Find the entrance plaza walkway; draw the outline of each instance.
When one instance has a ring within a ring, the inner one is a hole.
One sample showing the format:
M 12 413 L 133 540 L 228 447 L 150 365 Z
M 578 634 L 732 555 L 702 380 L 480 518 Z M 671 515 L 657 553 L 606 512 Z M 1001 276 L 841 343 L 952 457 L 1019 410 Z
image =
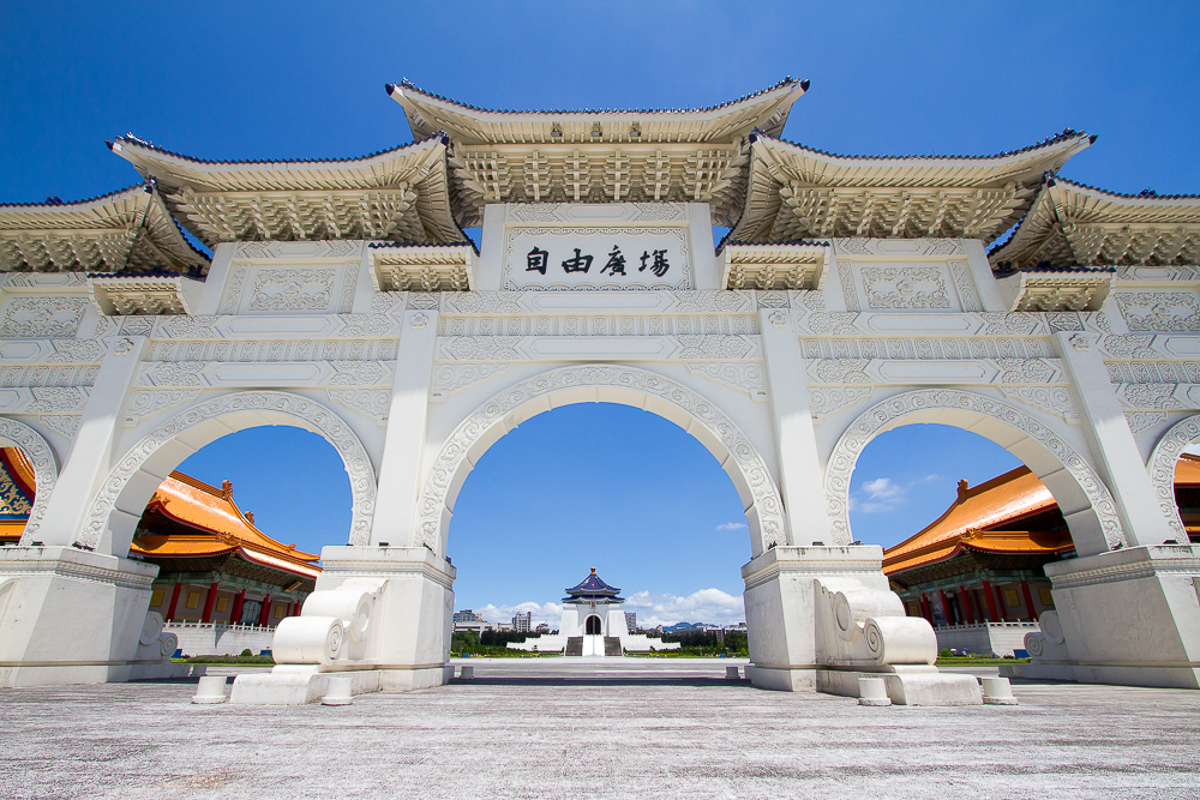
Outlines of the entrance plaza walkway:
M 121 684 L 0 690 L 4 746 L 0 751 L 0 797 L 7 798 L 467 798 L 779 798 L 783 797 L 988 798 L 1200 798 L 1200 692 L 1037 683 L 1015 684 L 1018 707 L 984 706 L 963 708 L 863 707 L 851 698 L 761 691 L 723 677 L 732 660 L 544 659 L 469 659 L 477 678 L 415 693 L 359 695 L 351 706 L 264 707 L 190 704 L 195 682 Z

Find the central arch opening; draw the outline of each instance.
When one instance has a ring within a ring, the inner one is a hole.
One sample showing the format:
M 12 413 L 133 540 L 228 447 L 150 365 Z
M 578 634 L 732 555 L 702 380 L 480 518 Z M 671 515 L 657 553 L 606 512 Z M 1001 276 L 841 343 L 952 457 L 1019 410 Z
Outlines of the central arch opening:
M 446 547 L 457 570 L 455 652 L 461 652 L 467 637 L 459 634 L 480 627 L 480 641 L 505 644 L 525 631 L 513 630 L 511 637 L 495 635 L 527 626 L 530 634 L 558 632 L 564 613 L 565 589 L 585 579 L 591 566 L 610 587 L 619 587 L 628 628 L 651 637 L 681 635 L 676 626 L 707 626 L 714 644 L 728 631 L 745 630 L 740 568 L 752 555 L 750 532 L 742 501 L 730 477 L 706 446 L 676 424 L 641 408 L 610 403 L 580 402 L 536 414 L 494 442 L 473 467 L 456 499 Z M 582 634 L 599 635 L 605 630 L 599 611 L 585 607 L 578 616 Z M 616 615 L 607 608 L 608 636 L 614 636 Z M 744 649 L 745 635 L 730 637 L 736 652 Z

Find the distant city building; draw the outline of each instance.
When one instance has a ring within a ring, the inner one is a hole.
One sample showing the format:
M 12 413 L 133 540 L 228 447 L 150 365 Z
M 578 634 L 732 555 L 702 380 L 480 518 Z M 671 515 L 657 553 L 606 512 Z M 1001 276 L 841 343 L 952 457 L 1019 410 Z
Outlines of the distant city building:
M 512 630 L 519 633 L 523 632 L 527 633 L 531 631 L 531 612 L 526 612 L 523 614 L 519 613 L 512 617 Z
M 536 629 L 536 633 L 541 634 L 550 632 L 549 624 L 543 623 L 539 623 Z
M 454 613 L 453 620 L 455 623 L 481 621 L 483 620 L 482 614 L 477 613 L 470 609 L 460 610 Z
M 625 612 L 626 631 L 632 634 L 637 632 L 637 617 L 636 612 Z
M 680 644 L 665 644 L 658 640 L 631 633 L 628 629 L 628 614 L 622 610 L 623 598 L 618 596 L 620 589 L 609 585 L 600 578 L 593 567 L 590 575 L 577 585 L 566 590 L 569 596 L 563 599 L 563 614 L 559 633 L 529 637 L 523 642 L 510 642 L 507 646 L 512 649 L 546 652 L 560 651 L 569 656 L 620 656 L 626 651 L 647 651 L 653 649 L 676 649 Z

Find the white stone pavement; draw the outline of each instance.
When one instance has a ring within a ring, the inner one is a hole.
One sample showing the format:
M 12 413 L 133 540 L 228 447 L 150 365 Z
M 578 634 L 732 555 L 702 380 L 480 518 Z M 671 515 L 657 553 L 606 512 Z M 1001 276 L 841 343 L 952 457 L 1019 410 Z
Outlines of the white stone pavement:
M 552 659 L 470 659 L 477 680 L 417 692 L 358 696 L 349 707 L 192 706 L 195 683 L 141 683 L 0 690 L 5 747 L 0 748 L 0 797 L 7 798 L 461 798 L 599 797 L 608 798 L 781 798 L 785 797 L 976 798 L 1192 798 L 1200 796 L 1200 691 L 1035 683 L 1013 684 L 1021 705 L 944 708 L 859 706 L 854 698 L 770 692 L 722 679 L 732 660 Z

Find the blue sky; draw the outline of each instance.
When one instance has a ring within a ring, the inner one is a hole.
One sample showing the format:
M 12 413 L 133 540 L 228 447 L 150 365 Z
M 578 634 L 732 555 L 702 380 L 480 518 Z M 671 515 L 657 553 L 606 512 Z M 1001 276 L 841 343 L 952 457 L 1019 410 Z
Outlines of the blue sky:
M 391 147 L 411 138 L 400 107 L 384 95 L 383 85 L 406 77 L 426 89 L 484 107 L 677 107 L 720 103 L 791 76 L 812 79 L 812 89 L 795 105 L 784 137 L 833 152 L 857 154 L 985 154 L 1027 146 L 1069 126 L 1100 135 L 1097 144 L 1068 163 L 1064 176 L 1122 192 L 1199 192 L 1200 5 L 1193 2 L 920 2 L 689 2 L 251 3 L 78 3 L 8 0 L 0 11 L 0 201 L 84 198 L 133 184 L 138 175 L 103 142 L 127 131 L 179 152 L 206 158 L 344 157 Z M 462 491 L 450 551 L 459 569 L 458 606 L 484 607 L 498 619 L 523 602 L 543 616 L 591 565 L 634 600 L 643 619 L 740 620 L 740 568 L 750 547 L 732 488 L 710 455 L 673 425 L 630 409 L 590 406 L 564 409 L 529 421 L 490 451 Z M 209 482 L 233 479 L 236 498 L 269 533 L 311 549 L 345 540 L 350 492 L 332 449 L 308 433 L 278 430 L 226 439 L 191 459 L 185 467 Z M 951 502 L 958 477 L 977 483 L 1012 466 L 1012 457 L 952 435 L 917 428 L 881 436 L 864 454 L 852 484 L 855 538 L 891 545 L 923 526 Z

